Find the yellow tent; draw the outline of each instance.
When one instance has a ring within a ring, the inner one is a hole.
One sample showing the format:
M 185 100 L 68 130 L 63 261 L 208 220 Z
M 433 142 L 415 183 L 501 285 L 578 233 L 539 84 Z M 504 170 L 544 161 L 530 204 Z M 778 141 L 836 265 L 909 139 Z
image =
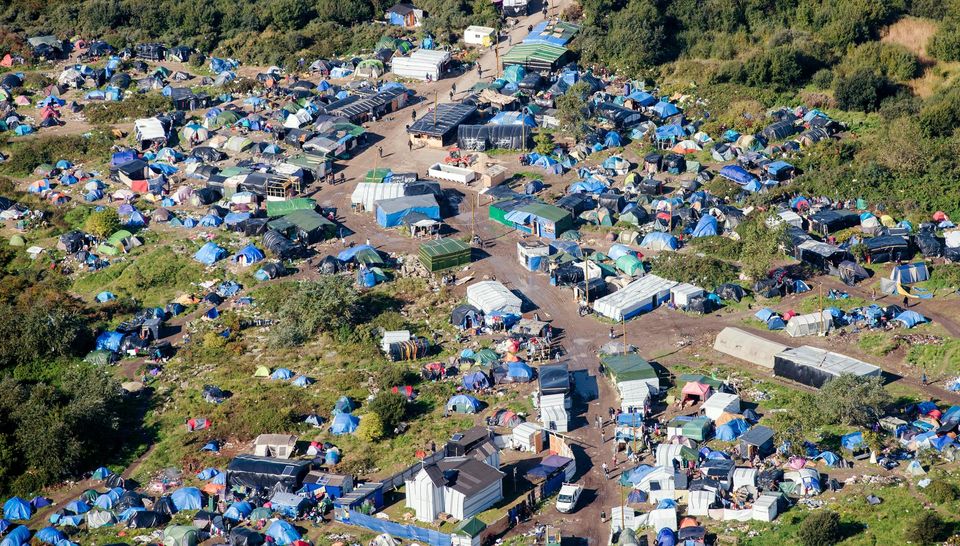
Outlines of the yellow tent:
M 897 223 L 891 216 L 887 215 L 882 215 L 880 218 L 881 224 L 886 227 L 891 228 L 896 227 Z
M 269 377 L 271 373 L 270 369 L 265 366 L 261 365 L 256 368 L 255 374 L 254 372 L 254 377 Z

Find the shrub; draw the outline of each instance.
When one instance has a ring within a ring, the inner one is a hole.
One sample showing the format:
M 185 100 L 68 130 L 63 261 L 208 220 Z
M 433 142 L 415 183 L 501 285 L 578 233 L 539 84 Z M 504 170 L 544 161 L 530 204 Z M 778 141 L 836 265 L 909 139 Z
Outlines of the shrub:
M 831 546 L 839 542 L 841 537 L 840 526 L 840 517 L 834 512 L 825 510 L 811 513 L 803 520 L 798 531 L 798 540 L 802 546 Z
M 378 414 L 370 412 L 360 416 L 360 423 L 356 431 L 357 438 L 369 442 L 374 442 L 380 440 L 385 436 L 384 423 Z
M 833 82 L 834 76 L 833 72 L 829 69 L 820 69 L 811 77 L 811 83 L 815 86 L 822 89 L 826 89 L 831 87 Z
M 169 98 L 157 93 L 135 94 L 121 102 L 106 102 L 99 104 L 91 103 L 84 109 L 84 114 L 88 121 L 94 124 L 111 124 L 133 119 L 151 117 L 169 110 L 173 107 Z
M 960 25 L 955 21 L 946 21 L 940 27 L 934 35 L 929 40 L 927 47 L 930 54 L 942 61 L 946 61 L 951 62 L 960 60 Z
M 408 385 L 414 382 L 411 373 L 401 366 L 397 365 L 385 365 L 380 371 L 377 380 L 379 387 L 386 390 L 396 387 Z
M 405 417 L 407 409 L 407 402 L 405 397 L 399 394 L 388 391 L 380 391 L 368 405 L 368 409 L 379 417 L 385 433 L 392 431 Z
M 724 261 L 709 257 L 670 253 L 657 256 L 651 260 L 653 271 L 659 275 L 680 282 L 687 282 L 708 288 L 712 288 L 724 283 L 736 281 L 738 277 L 737 270 L 735 266 Z
M 940 480 L 936 480 L 923 490 L 924 494 L 933 502 L 939 504 L 943 504 L 957 500 L 960 496 L 960 489 L 954 484 Z
M 31 175 L 38 166 L 45 163 L 53 164 L 62 159 L 67 159 L 74 163 L 83 163 L 90 159 L 100 160 L 110 152 L 112 141 L 110 135 L 102 131 L 93 131 L 89 136 L 73 135 L 47 136 L 42 134 L 36 138 L 16 142 L 10 149 L 10 158 L 0 166 L 0 171 L 15 176 L 25 177 Z
M 861 69 L 845 77 L 838 78 L 836 82 L 835 95 L 839 107 L 845 110 L 853 110 L 869 112 L 874 111 L 878 108 L 882 97 L 882 91 L 886 84 L 883 78 L 868 69 Z
M 911 521 L 906 524 L 904 528 L 904 539 L 922 545 L 934 544 L 939 542 L 944 538 L 948 531 L 948 526 L 937 514 L 931 511 L 925 511 Z
M 864 378 L 848 374 L 843 374 L 831 380 L 822 387 L 817 396 L 817 401 L 822 413 L 830 423 L 837 423 L 851 425 L 868 425 L 880 417 L 884 409 L 891 401 L 891 397 L 883 386 L 883 379 L 879 377 Z
M 100 238 L 105 238 L 120 229 L 121 223 L 117 210 L 111 207 L 106 207 L 99 211 L 95 211 L 88 216 L 84 223 L 84 229 L 89 233 Z

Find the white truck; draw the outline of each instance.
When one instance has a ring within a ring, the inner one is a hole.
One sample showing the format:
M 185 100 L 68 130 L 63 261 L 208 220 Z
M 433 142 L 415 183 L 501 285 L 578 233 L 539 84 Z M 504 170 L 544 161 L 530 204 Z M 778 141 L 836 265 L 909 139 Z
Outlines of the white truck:
M 581 485 L 570 483 L 563 483 L 557 498 L 556 505 L 557 510 L 562 513 L 571 513 L 575 508 L 583 490 L 583 486 Z

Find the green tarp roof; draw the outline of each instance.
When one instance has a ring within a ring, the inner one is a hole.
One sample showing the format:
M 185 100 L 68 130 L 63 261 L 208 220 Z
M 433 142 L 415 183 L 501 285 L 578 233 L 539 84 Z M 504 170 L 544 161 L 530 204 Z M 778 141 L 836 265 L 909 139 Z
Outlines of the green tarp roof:
M 700 442 L 706 440 L 707 432 L 711 424 L 711 420 L 706 417 L 698 417 L 683 424 L 682 431 L 684 437 Z
M 722 381 L 702 375 L 696 374 L 682 374 L 677 379 L 677 385 L 681 387 L 687 383 L 694 382 L 708 385 L 715 389 L 719 389 L 723 385 Z
M 454 535 L 458 535 L 471 537 L 471 538 L 479 536 L 481 532 L 485 530 L 487 526 L 482 521 L 475 517 L 462 522 L 457 526 L 453 532 Z
M 503 64 L 526 64 L 531 61 L 537 61 L 545 63 L 555 63 L 567 53 L 567 48 L 560 46 L 540 43 L 528 44 L 522 43 L 514 47 L 503 56 Z
M 468 244 L 458 239 L 450 238 L 444 238 L 444 239 L 428 241 L 421 244 L 420 251 L 427 256 L 431 257 L 444 256 L 470 250 L 471 248 Z
M 332 222 L 315 211 L 311 210 L 297 210 L 286 215 L 284 219 L 305 231 L 310 232 L 335 226 Z
M 287 215 L 295 211 L 306 210 L 314 210 L 316 205 L 316 201 L 309 198 L 295 198 L 282 201 L 267 201 L 266 208 L 268 217 L 274 217 Z
M 519 211 L 526 212 L 538 217 L 557 223 L 562 221 L 566 218 L 571 218 L 570 212 L 565 209 L 548 204 L 538 203 L 532 203 L 518 208 Z
M 601 362 L 611 375 L 615 377 L 616 381 L 627 381 L 649 379 L 654 379 L 658 377 L 656 371 L 647 361 L 637 354 L 627 354 L 623 355 L 608 355 L 601 357 Z

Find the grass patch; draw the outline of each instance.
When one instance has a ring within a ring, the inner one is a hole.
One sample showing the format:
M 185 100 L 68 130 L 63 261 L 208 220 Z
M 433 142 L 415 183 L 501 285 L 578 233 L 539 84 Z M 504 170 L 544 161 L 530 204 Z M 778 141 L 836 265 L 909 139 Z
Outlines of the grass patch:
M 149 93 L 145 94 L 135 94 L 125 100 L 116 102 L 90 103 L 83 112 L 90 123 L 97 124 L 112 124 L 128 120 L 153 116 L 171 109 L 173 103 L 167 98 L 160 94 Z
M 939 345 L 913 345 L 907 353 L 906 361 L 921 370 L 928 374 L 935 375 L 941 374 L 946 375 L 952 375 L 960 372 L 960 339 L 946 339 Z
M 868 354 L 876 356 L 884 356 L 895 350 L 899 347 L 899 341 L 891 336 L 880 332 L 861 333 L 857 343 L 860 350 Z
M 0 166 L 0 172 L 17 177 L 25 177 L 31 175 L 38 166 L 46 163 L 51 165 L 64 158 L 76 164 L 102 160 L 109 155 L 113 141 L 109 133 L 102 130 L 94 130 L 89 135 L 43 136 L 16 141 L 8 148 L 10 158 Z
M 78 279 L 73 286 L 73 291 L 88 299 L 103 290 L 110 290 L 120 297 L 125 296 L 132 298 L 146 306 L 163 306 L 181 293 L 190 291 L 192 283 L 203 276 L 203 268 L 186 255 L 178 253 L 168 246 L 162 246 L 123 262 L 113 264 L 105 269 Z
M 818 291 L 811 290 L 810 295 L 797 302 L 793 309 L 802 314 L 814 313 L 823 308 L 835 307 L 843 311 L 848 311 L 854 308 L 869 306 L 872 302 L 865 299 L 854 297 L 843 299 L 828 299 L 825 293 L 821 299 Z

